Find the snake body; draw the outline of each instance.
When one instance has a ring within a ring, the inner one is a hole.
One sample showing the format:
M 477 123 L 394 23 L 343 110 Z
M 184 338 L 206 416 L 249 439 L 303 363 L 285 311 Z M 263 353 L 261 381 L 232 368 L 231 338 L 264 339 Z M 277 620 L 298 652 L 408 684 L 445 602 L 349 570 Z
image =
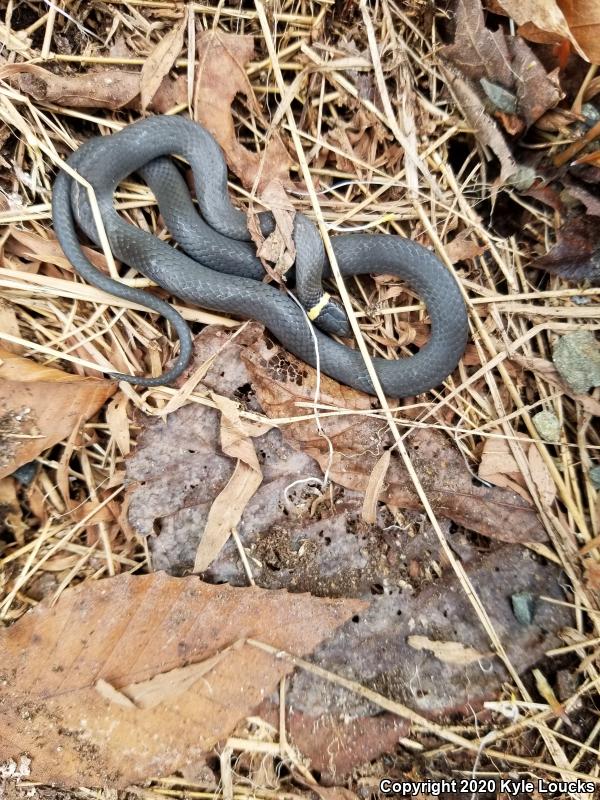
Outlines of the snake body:
M 204 308 L 261 321 L 290 352 L 315 367 L 317 346 L 321 371 L 344 384 L 372 394 L 373 386 L 360 352 L 338 342 L 319 329 L 311 330 L 305 314 L 289 296 L 261 281 L 265 273 L 249 239 L 245 214 L 232 206 L 227 190 L 227 171 L 221 150 L 211 135 L 199 125 L 181 117 L 159 116 L 135 122 L 114 135 L 90 139 L 69 157 L 67 163 L 92 185 L 113 254 L 177 297 Z M 466 309 L 455 279 L 431 252 L 414 242 L 395 236 L 354 233 L 332 237 L 333 249 L 343 275 L 388 274 L 399 276 L 426 302 L 431 322 L 430 341 L 414 356 L 394 360 L 373 358 L 373 363 L 384 392 L 391 397 L 413 396 L 439 385 L 456 366 L 465 349 L 468 330 Z M 82 252 L 77 225 L 94 241 L 99 241 L 86 190 L 61 169 L 54 183 L 52 203 L 54 229 L 67 259 L 84 279 L 108 293 L 145 306 L 165 316 L 173 325 L 180 339 L 180 353 L 173 367 L 156 379 L 117 374 L 113 377 L 146 387 L 170 383 L 185 370 L 191 356 L 191 335 L 186 322 L 170 305 L 144 290 L 129 287 L 98 270 Z M 113 196 L 118 183 L 133 172 L 139 172 L 153 190 L 166 225 L 181 251 L 121 219 L 114 208 Z M 317 229 L 304 215 L 296 214 L 294 232 L 296 251 L 296 289 L 308 306 L 322 296 L 321 278 L 331 274 Z M 191 166 L 200 214 L 195 210 L 185 182 L 170 155 L 182 156 Z M 347 332 L 336 306 L 329 303 L 319 321 L 328 331 Z M 264 232 L 274 226 L 269 213 L 259 215 Z

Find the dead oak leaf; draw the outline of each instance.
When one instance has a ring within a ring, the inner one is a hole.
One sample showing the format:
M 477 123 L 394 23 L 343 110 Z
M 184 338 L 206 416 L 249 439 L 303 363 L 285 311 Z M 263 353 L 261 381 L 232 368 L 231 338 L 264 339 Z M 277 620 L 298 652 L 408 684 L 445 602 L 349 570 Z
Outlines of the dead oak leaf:
M 479 0 L 458 0 L 455 9 L 455 33 L 453 43 L 443 48 L 442 55 L 449 60 L 466 76 L 477 81 L 484 75 L 491 81 L 500 83 L 506 87 L 510 87 L 514 81 L 511 69 L 511 61 L 504 34 L 501 28 L 493 32 L 486 27 L 483 11 Z
M 445 251 L 452 264 L 466 260 L 470 260 L 482 255 L 488 249 L 488 245 L 482 245 L 475 241 L 475 236 L 472 230 L 466 229 L 457 234 L 445 247 Z
M 233 473 L 225 486 L 215 499 L 210 509 L 203 534 L 195 557 L 194 572 L 199 573 L 204 571 L 218 554 L 233 530 L 237 528 L 245 508 L 262 482 L 263 476 L 254 446 L 240 418 L 237 404 L 230 399 L 213 393 L 213 399 L 221 414 L 221 425 L 220 429 L 221 449 L 226 456 L 236 459 L 236 465 Z
M 584 3 L 579 0 L 559 0 L 559 4 L 567 20 L 571 33 L 589 61 L 594 64 L 600 64 L 600 3 L 596 0 Z
M 194 764 L 203 753 L 228 736 L 240 719 L 248 715 L 293 667 L 291 663 L 244 644 L 243 639 L 255 638 L 300 656 L 310 652 L 366 604 L 356 600 L 328 600 L 249 587 L 241 589 L 204 584 L 196 578 L 176 579 L 161 573 L 144 576 L 123 576 L 79 585 L 65 592 L 54 606 L 42 603 L 0 635 L 1 666 L 0 699 L 0 763 L 26 751 L 32 758 L 33 779 L 62 786 L 104 785 L 116 788 L 146 780 L 148 775 L 166 775 Z M 177 679 L 151 685 L 154 678 L 183 669 Z
M 461 454 L 444 435 L 432 428 L 415 429 L 406 442 L 414 466 L 434 508 L 438 513 L 470 529 L 491 537 L 510 542 L 544 541 L 546 536 L 535 511 L 528 503 L 513 492 L 495 487 L 476 486 Z M 323 470 L 329 467 L 331 479 L 349 489 L 366 492 L 372 472 L 383 451 L 393 443 L 384 420 L 364 415 L 342 414 L 321 419 L 321 425 L 334 446 L 331 464 L 327 441 L 320 435 L 313 418 L 282 426 L 283 437 L 293 446 L 315 459 Z M 259 337 L 242 351 L 242 358 L 252 376 L 257 397 L 264 412 L 275 419 L 299 416 L 298 402 L 309 403 L 314 400 L 316 372 L 269 340 Z M 386 473 L 386 487 L 379 498 L 393 506 L 416 509 L 421 507 L 415 488 L 401 460 L 394 454 Z M 362 393 L 341 385 L 326 376 L 321 376 L 320 403 L 337 408 L 367 411 L 371 408 L 371 399 Z
M 600 29 L 600 6 L 599 2 L 582 3 L 577 0 L 495 0 L 495 4 L 517 22 L 519 35 L 535 42 L 545 43 L 560 42 L 565 39 L 571 43 L 580 56 L 593 63 L 600 63 L 599 33 Z
M 542 64 L 522 38 L 506 36 L 501 27 L 493 32 L 486 27 L 484 14 L 479 0 L 459 0 L 456 7 L 456 25 L 453 44 L 443 48 L 441 54 L 449 62 L 476 86 L 481 87 L 494 106 L 496 114 L 510 133 L 521 132 L 518 118 L 522 118 L 528 127 L 550 108 L 554 108 L 562 97 L 557 75 L 553 73 L 548 75 Z
M 211 132 L 223 150 L 228 165 L 248 190 L 260 190 L 261 199 L 272 211 L 275 221 L 274 231 L 265 239 L 262 234 L 256 216 L 250 216 L 249 230 L 258 248 L 258 254 L 270 275 L 278 281 L 295 261 L 295 249 L 292 237 L 295 211 L 283 188 L 290 183 L 289 174 L 290 159 L 285 146 L 277 133 L 270 135 L 261 154 L 249 150 L 238 140 L 231 108 L 236 96 L 242 94 L 255 115 L 260 119 L 262 114 L 244 68 L 254 55 L 253 37 L 206 30 L 199 36 L 197 47 L 199 65 L 198 76 L 194 92 L 194 117 Z
M 140 79 L 141 111 L 144 112 L 157 92 L 163 80 L 173 66 L 182 49 L 187 21 L 187 10 L 185 10 L 181 20 L 170 29 L 159 41 L 147 58 L 141 70 Z
M 510 37 L 509 46 L 512 60 L 511 67 L 514 75 L 518 76 L 515 82 L 515 87 L 517 99 L 517 111 L 523 118 L 528 128 L 549 109 L 554 108 L 563 96 L 558 77 L 558 69 L 548 74 L 542 64 L 529 47 L 520 37 Z
M 34 64 L 26 63 L 19 63 L 4 66 L 0 70 L 0 78 L 15 78 L 19 89 L 39 102 L 48 102 L 72 108 L 102 108 L 114 110 L 136 104 L 140 91 L 141 73 L 115 69 L 96 70 L 70 75 L 56 74 Z M 185 76 L 178 76 L 175 80 L 165 76 L 155 91 L 151 109 L 161 113 L 186 99 L 185 82 Z
M 51 367 L 47 367 L 0 348 L 0 478 L 10 474 L 17 468 L 34 459 L 42 452 L 70 436 L 74 428 L 94 415 L 117 389 L 116 383 L 112 381 L 73 375 Z
M 481 480 L 492 483 L 496 486 L 500 486 L 511 489 L 521 495 L 525 500 L 530 501 L 529 495 L 526 489 L 524 480 L 517 462 L 512 453 L 507 439 L 491 437 L 486 440 L 482 452 L 478 471 L 478 475 Z
M 596 217 L 588 215 L 579 215 L 567 220 L 559 229 L 556 244 L 543 256 L 533 261 L 530 266 L 548 271 L 570 281 L 577 282 L 588 280 L 595 283 L 600 282 L 600 226 Z
M 275 178 L 287 184 L 289 180 L 289 156 L 281 139 L 275 134 L 269 140 L 263 156 L 249 150 L 240 143 L 235 130 L 231 106 L 237 94 L 244 95 L 253 112 L 260 117 L 261 112 L 244 68 L 254 55 L 253 36 L 229 34 L 219 31 L 206 31 L 199 35 L 197 44 L 198 68 L 198 77 L 194 93 L 194 117 L 211 132 L 225 153 L 228 165 L 247 189 L 251 189 L 258 178 L 260 188 Z

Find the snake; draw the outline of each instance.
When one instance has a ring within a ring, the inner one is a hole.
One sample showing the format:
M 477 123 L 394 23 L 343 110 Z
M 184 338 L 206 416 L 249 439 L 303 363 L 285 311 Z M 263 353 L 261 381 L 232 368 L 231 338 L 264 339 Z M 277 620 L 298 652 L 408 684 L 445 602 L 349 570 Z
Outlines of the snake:
M 88 187 L 75 177 L 75 172 L 91 186 L 112 253 L 121 262 L 146 276 L 173 296 L 190 304 L 243 319 L 255 319 L 262 323 L 287 351 L 341 383 L 369 394 L 377 394 L 361 352 L 333 337 L 347 337 L 350 331 L 341 307 L 323 289 L 323 280 L 334 275 L 317 226 L 303 214 L 294 214 L 293 238 L 296 251 L 294 290 L 302 304 L 276 286 L 264 281 L 265 271 L 251 240 L 246 213 L 234 206 L 228 192 L 225 156 L 211 133 L 199 124 L 182 116 L 157 115 L 130 123 L 111 135 L 91 137 L 67 157 L 67 168 L 59 169 L 52 188 L 52 217 L 55 234 L 68 261 L 83 280 L 108 293 L 164 316 L 172 325 L 179 340 L 179 352 L 171 367 L 155 378 L 106 371 L 112 378 L 145 387 L 166 385 L 176 380 L 187 368 L 193 352 L 191 328 L 175 308 L 154 294 L 110 277 L 88 260 L 80 240 L 80 230 L 96 245 L 100 240 Z M 417 395 L 439 386 L 454 371 L 467 346 L 468 316 L 461 291 L 454 275 L 429 249 L 400 235 L 351 232 L 330 237 L 335 258 L 344 277 L 367 274 L 396 276 L 425 302 L 432 327 L 428 341 L 414 355 L 392 358 L 372 357 L 372 363 L 385 395 L 398 398 Z M 175 246 L 125 220 L 115 209 L 114 196 L 119 183 L 137 172 L 154 193 L 162 218 Z M 197 207 L 178 163 L 185 162 L 191 167 Z M 271 232 L 275 225 L 270 211 L 258 214 L 262 234 Z

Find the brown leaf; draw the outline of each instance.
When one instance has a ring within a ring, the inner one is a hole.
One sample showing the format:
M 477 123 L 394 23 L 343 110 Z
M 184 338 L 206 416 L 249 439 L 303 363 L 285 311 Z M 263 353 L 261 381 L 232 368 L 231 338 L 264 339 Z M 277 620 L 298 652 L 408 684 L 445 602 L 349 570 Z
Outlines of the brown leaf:
M 432 429 L 417 429 L 407 440 L 412 462 L 436 512 L 480 533 L 505 541 L 544 541 L 546 536 L 534 510 L 524 500 L 513 493 L 496 487 L 475 486 L 463 457 L 444 435 Z M 315 371 L 274 344 L 259 337 L 241 355 L 253 378 L 254 387 L 263 410 L 273 418 L 298 416 L 297 403 L 313 401 L 315 386 Z M 383 450 L 392 444 L 386 424 L 380 420 L 362 416 L 344 415 L 322 419 L 323 428 L 333 443 L 334 454 L 330 469 L 331 478 L 341 485 L 364 493 L 371 473 Z M 296 448 L 316 459 L 324 470 L 329 463 L 329 451 L 326 442 L 318 433 L 313 419 L 283 426 L 282 434 Z M 405 508 L 420 508 L 420 502 L 408 473 L 398 455 L 393 455 L 387 475 L 387 488 L 382 499 L 394 506 Z M 346 409 L 370 409 L 370 398 L 322 375 L 320 403 Z
M 549 508 L 556 498 L 557 491 L 556 486 L 546 465 L 536 445 L 532 442 L 528 451 L 528 460 L 531 477 L 537 488 L 541 502 L 544 508 Z
M 501 486 L 512 489 L 530 503 L 531 499 L 529 494 L 525 487 L 525 482 L 517 463 L 511 451 L 508 441 L 503 438 L 490 437 L 485 442 L 482 452 L 478 471 L 478 475 L 481 479 L 492 483 L 497 486 Z
M 597 593 L 600 589 L 600 563 L 592 559 L 586 559 L 584 562 L 584 577 L 586 585 L 592 591 Z
M 34 259 L 54 265 L 69 272 L 73 272 L 73 267 L 65 256 L 57 239 L 44 237 L 29 231 L 12 228 L 6 245 L 8 252 L 19 257 L 27 259 Z M 98 268 L 107 273 L 108 269 L 104 255 L 83 244 L 82 249 L 86 257 Z
M 500 179 L 502 183 L 514 182 L 519 173 L 519 167 L 507 143 L 495 122 L 490 118 L 480 97 L 462 77 L 441 66 L 441 71 L 452 90 L 468 123 L 472 127 L 482 144 L 489 146 L 498 158 L 501 168 Z
M 465 229 L 455 236 L 454 239 L 445 246 L 445 251 L 448 257 L 453 264 L 465 260 L 471 260 L 481 255 L 488 249 L 488 245 L 482 245 L 472 239 L 473 232 L 469 229 Z
M 0 478 L 10 474 L 20 466 L 36 458 L 40 453 L 69 436 L 75 427 L 93 416 L 104 403 L 118 389 L 114 381 L 82 377 L 44 366 L 0 348 Z
M 289 708 L 286 713 L 286 728 L 289 739 L 310 763 L 311 769 L 318 770 L 321 775 L 321 782 L 337 783 L 359 766 L 374 761 L 380 754 L 394 752 L 400 740 L 409 733 L 410 724 L 396 715 L 387 713 L 374 716 L 364 716 L 353 718 L 349 716 L 326 714 L 313 715 Z M 256 714 L 275 726 L 279 725 L 279 707 L 271 701 L 265 701 Z
M 556 244 L 543 256 L 533 261 L 530 266 L 548 271 L 570 281 L 577 282 L 588 280 L 595 283 L 600 282 L 600 226 L 596 218 L 588 215 L 579 215 L 567 220 L 558 230 Z
M 231 400 L 220 395 L 213 394 L 213 399 L 221 413 L 221 426 L 220 430 L 221 448 L 224 454 L 236 460 L 236 465 L 233 473 L 226 485 L 212 503 L 196 555 L 194 569 L 196 573 L 204 571 L 218 554 L 234 529 L 236 528 L 248 503 L 262 482 L 262 473 L 252 441 L 240 418 L 237 404 Z
M 213 134 L 225 153 L 227 163 L 246 188 L 251 189 L 258 176 L 260 188 L 273 180 L 289 183 L 288 169 L 290 160 L 286 149 L 277 133 L 269 139 L 262 157 L 241 145 L 238 140 L 231 111 L 231 105 L 238 94 L 244 94 L 252 112 L 261 118 L 261 112 L 244 68 L 254 55 L 253 36 L 229 34 L 220 31 L 204 31 L 199 35 L 197 44 L 198 62 L 198 77 L 194 93 L 194 118 L 202 124 Z
M 129 399 L 126 394 L 120 394 L 113 398 L 107 406 L 105 413 L 106 421 L 110 431 L 111 436 L 114 440 L 118 448 L 121 455 L 125 456 L 129 454 L 131 447 L 131 434 L 129 420 L 127 414 L 127 410 Z
M 0 332 L 5 333 L 17 338 L 21 337 L 18 320 L 16 314 L 15 307 L 8 303 L 0 300 Z M 22 354 L 24 350 L 23 345 L 14 344 L 8 341 L 3 341 L 3 346 L 6 350 L 16 354 Z
M 600 64 L 600 2 L 596 0 L 588 0 L 584 2 L 580 0 L 559 0 L 559 5 L 567 20 L 569 28 L 577 43 L 589 61 L 594 64 Z
M 362 517 L 365 522 L 372 524 L 376 523 L 377 509 L 377 505 L 383 490 L 384 484 L 391 458 L 391 450 L 384 450 L 384 452 L 375 464 L 369 476 L 365 491 L 363 506 Z
M 281 282 L 281 278 L 290 268 L 294 264 L 296 253 L 293 237 L 295 210 L 293 203 L 289 198 L 281 181 L 277 179 L 269 182 L 261 193 L 261 199 L 272 212 L 275 223 L 275 229 L 265 238 L 262 233 L 257 215 L 252 212 L 249 217 L 249 229 L 253 240 L 257 246 L 257 254 L 268 272 L 276 281 Z
M 535 122 L 549 109 L 554 108 L 563 96 L 558 79 L 558 70 L 548 74 L 539 60 L 528 45 L 519 37 L 509 37 L 509 47 L 512 59 L 512 67 L 513 73 L 516 77 L 515 86 L 517 97 L 517 110 L 529 128 Z
M 20 547 L 25 543 L 25 532 L 29 529 L 23 518 L 22 511 L 17 494 L 17 485 L 15 479 L 9 476 L 0 479 L 0 532 L 7 530 Z
M 173 66 L 183 47 L 185 30 L 187 23 L 187 9 L 184 8 L 184 12 L 180 21 L 164 34 L 147 58 L 141 70 L 140 79 L 141 111 L 144 112 L 155 95 L 165 77 Z
M 443 48 L 441 54 L 450 61 L 466 76 L 477 81 L 484 75 L 492 82 L 498 82 L 507 88 L 513 86 L 513 77 L 511 69 L 511 61 L 504 34 L 501 28 L 493 32 L 486 27 L 480 0 L 458 0 L 455 9 L 455 31 L 453 44 Z
M 568 39 L 582 57 L 594 63 L 600 63 L 599 33 L 600 29 L 600 5 L 597 1 L 582 3 L 578 0 L 495 0 L 520 26 L 519 34 L 534 41 L 545 43 L 558 42 Z
M 63 786 L 100 785 L 119 788 L 146 780 L 148 775 L 165 776 L 195 763 L 200 755 L 228 736 L 238 722 L 250 713 L 292 668 L 289 661 L 275 658 L 242 642 L 251 637 L 300 656 L 310 652 L 353 614 L 365 607 L 360 600 L 328 600 L 252 588 L 234 589 L 228 586 L 209 586 L 194 578 L 178 579 L 159 574 L 143 576 L 125 576 L 82 584 L 65 592 L 54 606 L 42 603 L 10 628 L 0 632 L 3 680 L 0 684 L 0 762 L 27 752 L 32 758 L 32 779 Z M 177 680 L 175 686 L 158 692 L 148 707 L 125 708 L 121 698 L 127 690 L 190 664 L 191 681 Z M 193 665 L 220 655 L 197 681 Z
M 40 102 L 49 102 L 69 107 L 73 107 L 118 109 L 128 104 L 139 92 L 139 73 L 113 69 L 70 75 L 59 75 L 32 64 L 15 64 L 1 68 L 0 75 L 6 77 L 19 74 L 18 83 L 19 89 Z
M 140 73 L 114 69 L 96 70 L 70 75 L 58 75 L 34 64 L 18 63 L 0 67 L 0 78 L 18 76 L 17 83 L 20 90 L 40 102 L 48 102 L 72 108 L 103 108 L 114 110 L 134 104 L 140 92 Z M 185 99 L 185 80 L 172 80 L 166 75 L 155 95 L 155 108 L 159 113 Z M 164 96 L 168 97 L 168 103 L 164 102 Z
M 442 55 L 476 86 L 483 88 L 494 106 L 505 127 L 511 134 L 520 133 L 521 128 L 514 116 L 522 118 L 528 127 L 550 108 L 556 106 L 562 95 L 556 74 L 548 75 L 542 64 L 529 47 L 520 37 L 510 37 L 505 35 L 501 27 L 493 32 L 486 27 L 483 11 L 479 0 L 459 0 L 456 9 L 456 26 L 453 44 L 442 49 Z

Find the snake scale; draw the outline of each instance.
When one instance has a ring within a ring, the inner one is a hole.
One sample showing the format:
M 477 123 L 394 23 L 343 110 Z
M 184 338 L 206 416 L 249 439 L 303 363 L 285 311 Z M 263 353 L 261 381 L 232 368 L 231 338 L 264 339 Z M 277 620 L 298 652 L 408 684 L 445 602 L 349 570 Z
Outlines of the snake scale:
M 321 371 L 342 383 L 373 395 L 373 386 L 360 352 L 334 340 L 326 331 L 347 335 L 347 324 L 338 306 L 324 298 L 320 279 L 332 275 L 317 228 L 304 215 L 296 214 L 294 225 L 296 292 L 323 330 L 312 328 L 301 308 L 285 292 L 263 282 L 264 270 L 251 243 L 245 214 L 232 205 L 227 190 L 227 169 L 221 150 L 211 134 L 199 125 L 180 116 L 155 116 L 130 124 L 114 135 L 91 138 L 68 158 L 67 163 L 92 185 L 113 254 L 183 301 L 215 311 L 261 321 L 286 349 L 315 367 L 317 342 Z M 429 342 L 414 355 L 393 360 L 373 358 L 374 366 L 386 396 L 399 397 L 419 394 L 440 384 L 455 368 L 465 349 L 468 331 L 466 308 L 455 278 L 431 252 L 416 243 L 395 235 L 352 233 L 332 237 L 333 249 L 343 275 L 387 274 L 399 277 L 425 301 L 432 324 Z M 81 228 L 94 243 L 99 241 L 86 188 L 60 169 L 53 187 L 52 208 L 54 228 L 65 255 L 81 277 L 98 288 L 164 315 L 172 324 L 180 340 L 180 352 L 172 368 L 155 378 L 110 374 L 115 378 L 144 386 L 155 386 L 172 382 L 185 370 L 192 353 L 191 333 L 186 322 L 172 306 L 152 294 L 108 277 L 91 263 L 82 250 L 77 228 Z M 139 173 L 155 194 L 163 220 L 180 250 L 123 220 L 114 208 L 113 197 L 118 183 L 134 172 Z M 193 202 L 182 174 L 170 156 L 179 156 L 190 164 L 200 214 Z M 266 233 L 274 227 L 270 213 L 260 214 L 261 229 Z

